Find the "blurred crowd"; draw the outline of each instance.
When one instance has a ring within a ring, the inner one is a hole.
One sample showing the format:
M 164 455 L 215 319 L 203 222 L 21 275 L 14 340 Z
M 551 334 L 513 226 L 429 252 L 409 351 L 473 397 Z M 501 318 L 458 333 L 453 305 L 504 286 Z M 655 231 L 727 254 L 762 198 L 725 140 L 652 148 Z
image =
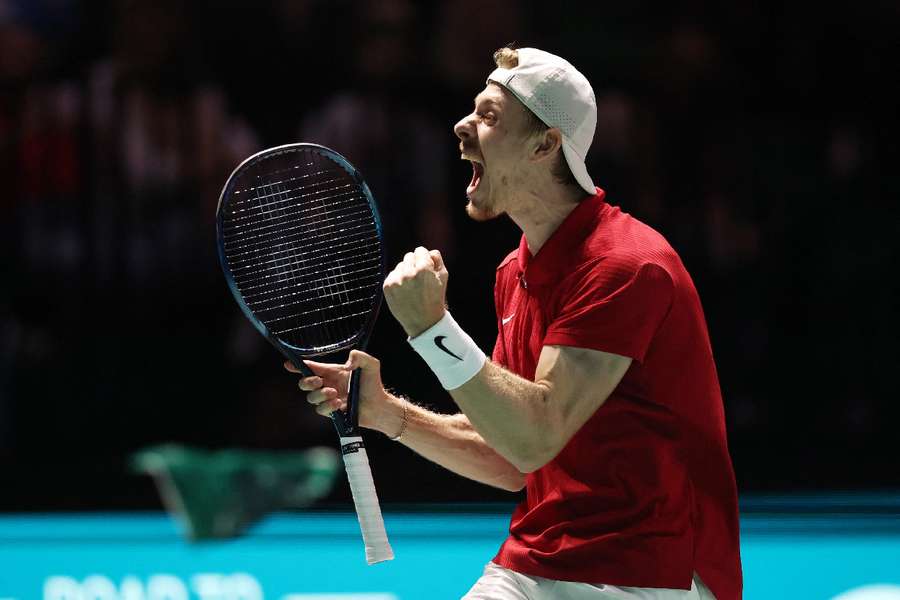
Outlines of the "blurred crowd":
M 891 373 L 898 334 L 898 105 L 895 50 L 900 10 L 889 1 L 807 9 L 784 2 L 518 2 L 511 0 L 284 0 L 220 2 L 167 0 L 0 0 L 0 352 L 0 509 L 146 507 L 157 502 L 148 482 L 127 473 L 125 456 L 147 444 L 173 440 L 205 447 L 297 448 L 334 442 L 329 422 L 310 412 L 276 354 L 245 322 L 222 281 L 215 250 L 214 213 L 222 183 L 240 160 L 265 147 L 297 141 L 322 143 L 342 153 L 362 171 L 380 204 L 391 265 L 416 244 L 442 250 L 451 273 L 449 301 L 456 317 L 486 350 L 496 334 L 491 291 L 495 265 L 518 241 L 510 222 L 471 224 L 463 212 L 470 168 L 459 159 L 452 125 L 467 112 L 492 67 L 492 50 L 511 42 L 548 49 L 569 59 L 594 83 L 599 122 L 587 166 L 611 201 L 661 231 L 679 252 L 696 281 L 706 311 L 726 404 L 732 453 L 741 490 L 900 486 L 893 429 L 900 412 Z M 381 496 L 390 501 L 496 500 L 509 498 L 445 474 L 395 444 L 371 440 Z M 385 309 L 369 348 L 383 360 L 386 383 L 425 404 L 450 412 L 453 405 L 411 351 Z

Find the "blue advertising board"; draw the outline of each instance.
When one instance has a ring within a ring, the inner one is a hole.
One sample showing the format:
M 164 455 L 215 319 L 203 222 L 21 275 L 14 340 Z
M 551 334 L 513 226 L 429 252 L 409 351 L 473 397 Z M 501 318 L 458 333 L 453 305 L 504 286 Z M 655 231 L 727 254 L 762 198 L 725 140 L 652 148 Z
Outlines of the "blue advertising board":
M 390 562 L 367 566 L 355 516 L 348 512 L 315 512 L 272 515 L 239 539 L 189 543 L 180 535 L 178 525 L 163 513 L 120 514 L 0 515 L 0 600 L 422 600 L 458 598 L 468 590 L 504 539 L 509 517 L 496 510 L 481 512 L 461 507 L 455 512 L 386 512 L 385 520 L 397 558 Z M 900 597 L 900 524 L 894 514 L 769 514 L 764 511 L 742 517 L 742 552 L 745 580 L 745 599 L 789 599 L 893 600 Z

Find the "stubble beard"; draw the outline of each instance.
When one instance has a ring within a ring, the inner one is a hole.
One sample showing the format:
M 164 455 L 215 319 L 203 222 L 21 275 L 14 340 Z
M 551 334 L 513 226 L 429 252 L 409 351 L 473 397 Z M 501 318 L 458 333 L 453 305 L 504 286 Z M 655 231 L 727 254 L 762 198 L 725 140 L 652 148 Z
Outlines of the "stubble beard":
M 499 216 L 497 212 L 491 208 L 480 208 L 475 206 L 470 199 L 466 207 L 467 215 L 473 220 L 479 222 L 485 222 L 493 219 Z
M 491 192 L 495 190 L 489 185 L 485 189 L 477 190 L 473 196 L 468 198 L 468 202 L 466 206 L 467 215 L 473 220 L 477 222 L 484 222 L 492 220 L 500 216 L 504 212 L 497 209 L 497 198 Z M 479 190 L 482 194 L 478 195 Z
M 500 214 L 500 212 L 496 210 L 492 203 L 487 203 L 483 206 L 477 206 L 470 197 L 466 207 L 467 215 L 473 220 L 477 222 L 485 222 L 497 218 Z

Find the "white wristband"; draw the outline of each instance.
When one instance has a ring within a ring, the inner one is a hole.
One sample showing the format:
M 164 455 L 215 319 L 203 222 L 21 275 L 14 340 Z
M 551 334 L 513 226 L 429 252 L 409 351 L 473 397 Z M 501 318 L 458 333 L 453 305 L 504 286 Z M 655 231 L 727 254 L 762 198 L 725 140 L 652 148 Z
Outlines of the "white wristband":
M 469 335 L 460 328 L 447 310 L 441 320 L 414 338 L 407 338 L 413 348 L 425 361 L 435 374 L 445 389 L 452 390 L 462 386 L 479 372 L 487 359 Z

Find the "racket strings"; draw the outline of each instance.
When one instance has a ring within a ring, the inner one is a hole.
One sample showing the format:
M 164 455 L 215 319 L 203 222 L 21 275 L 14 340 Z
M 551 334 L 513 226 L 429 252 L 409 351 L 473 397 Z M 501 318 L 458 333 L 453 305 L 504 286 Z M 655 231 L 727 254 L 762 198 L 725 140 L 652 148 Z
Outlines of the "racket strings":
M 265 187 L 273 185 L 278 185 L 306 179 L 307 180 L 318 177 L 326 173 L 335 174 L 335 181 L 340 180 L 346 181 L 345 171 L 340 168 L 335 169 L 333 168 L 320 171 L 313 170 L 319 166 L 314 157 L 310 157 L 309 161 L 298 165 L 294 165 L 285 169 L 270 171 L 266 171 L 266 182 L 262 183 L 258 186 L 251 186 L 232 192 L 234 196 L 239 196 L 243 194 L 249 194 L 256 191 L 257 187 Z M 308 171 L 296 177 L 276 181 L 271 179 L 278 174 L 299 169 L 304 169 Z M 260 196 L 254 192 L 254 196 L 247 196 L 247 200 L 240 200 L 236 198 L 232 201 L 234 205 L 239 205 L 245 202 L 253 203 Z M 275 156 L 270 156 L 267 160 L 274 160 Z M 326 166 L 334 167 L 334 163 L 330 163 Z M 299 188 L 304 186 L 296 186 Z
M 309 153 L 301 165 L 273 171 L 270 163 L 247 175 L 252 184 L 240 190 L 241 198 L 234 201 L 222 231 L 226 257 L 239 292 L 247 305 L 274 335 L 295 346 L 312 349 L 339 346 L 360 334 L 378 297 L 382 276 L 381 245 L 378 227 L 365 194 L 356 181 L 342 169 L 336 173 L 334 161 L 317 153 Z M 301 168 L 311 172 L 293 177 L 273 177 L 273 173 L 298 173 Z
M 295 250 L 297 241 L 303 241 L 306 249 L 315 250 L 317 243 L 323 251 L 335 246 L 334 241 L 339 235 L 344 241 L 339 245 L 344 246 L 356 244 L 360 240 L 353 240 L 362 236 L 368 237 L 374 224 L 369 214 L 366 218 L 360 219 L 348 218 L 348 227 L 330 226 L 326 224 L 323 228 L 328 230 L 323 233 L 313 234 L 304 234 L 310 223 L 304 223 L 285 228 L 288 232 L 274 231 L 269 232 L 264 236 L 256 236 L 260 238 L 252 245 L 234 245 L 228 247 L 229 251 L 235 251 L 235 264 L 239 264 L 242 256 L 248 256 L 246 262 L 252 261 L 254 255 L 258 255 L 259 250 L 273 251 L 277 252 Z
M 287 208 L 292 207 L 292 201 L 302 198 L 312 198 L 318 195 L 332 199 L 340 199 L 344 194 L 349 195 L 354 195 L 357 191 L 353 185 L 345 182 L 344 184 L 330 188 L 323 189 L 312 192 L 304 192 L 304 189 L 291 190 L 299 193 L 295 196 L 284 196 L 284 191 L 278 192 L 279 200 L 266 203 L 267 206 L 273 209 L 278 208 Z M 253 214 L 253 206 L 248 206 L 234 212 L 242 212 L 246 214 L 234 217 L 233 222 L 244 221 L 250 221 L 256 223 L 260 222 L 256 214 Z M 256 207 L 266 198 L 272 197 L 272 193 L 259 197 Z M 278 219 L 274 217 L 269 221 L 277 221 Z M 261 189 L 260 186 L 255 189 Z
M 246 301 L 249 297 L 248 292 L 254 291 L 254 294 L 266 294 L 277 290 L 282 281 L 278 279 L 279 273 L 268 273 L 262 276 L 267 279 L 276 278 L 276 279 L 257 284 L 258 285 L 239 286 L 239 290 L 244 296 Z M 349 275 L 359 273 L 367 273 L 372 271 L 370 262 L 380 260 L 380 252 L 375 248 L 373 251 L 365 255 L 357 255 L 352 258 L 364 258 L 364 260 L 349 262 L 346 266 L 368 265 L 367 267 L 354 270 L 347 273 Z M 314 280 L 316 276 L 316 272 L 310 272 L 310 281 Z M 267 287 L 273 288 L 269 290 L 255 291 Z
M 350 292 L 361 288 L 350 289 L 348 285 L 348 275 L 345 271 L 344 266 L 341 261 L 336 261 L 336 268 L 333 276 L 338 288 L 338 299 L 341 301 L 340 306 L 348 306 L 366 299 L 363 298 L 351 299 Z M 323 211 L 327 213 L 327 209 L 323 202 Z M 347 326 L 346 320 L 344 321 L 345 331 Z
M 321 328 L 324 324 L 327 328 L 328 324 L 339 322 L 346 322 L 349 318 L 356 317 L 366 316 L 370 313 L 368 308 L 360 312 L 350 313 L 329 319 L 323 319 L 313 323 L 301 324 L 292 328 L 280 330 L 278 335 L 283 335 L 309 329 L 315 330 Z M 322 346 L 322 348 L 326 348 L 329 346 L 333 346 L 335 344 L 327 344 Z
M 288 213 L 283 211 L 276 215 L 269 215 L 261 219 L 256 215 L 252 215 L 253 221 L 249 220 L 245 223 L 232 225 L 227 231 L 223 232 L 225 241 L 238 238 L 249 243 L 242 246 L 251 246 L 253 240 L 257 240 L 264 236 L 274 229 L 282 229 L 295 230 L 309 224 L 314 218 L 316 213 L 307 208 Z M 358 194 L 349 192 L 343 195 L 333 195 L 328 198 L 338 200 L 342 205 L 358 199 Z M 355 209 L 361 216 L 369 212 L 364 207 L 350 205 L 349 209 Z M 300 195 L 289 199 L 296 201 L 300 200 L 309 201 L 308 197 Z M 279 207 L 273 206 L 273 211 Z
M 323 298 L 332 297 L 341 301 L 324 307 L 313 308 L 309 310 L 297 312 L 293 312 L 289 315 L 266 320 L 269 324 L 278 322 L 287 319 L 312 314 L 327 309 L 331 309 L 340 306 L 345 306 L 367 300 L 367 298 L 350 298 L 349 292 L 370 289 L 371 285 L 362 285 L 351 288 L 347 288 L 345 283 L 324 285 L 314 289 L 317 291 L 324 291 L 316 297 Z M 257 311 L 261 313 L 271 310 L 276 310 L 305 304 L 304 300 L 300 299 L 295 302 L 287 302 L 282 304 L 272 305 L 261 308 Z M 292 293 L 267 300 L 269 302 L 294 296 L 299 296 L 302 292 L 292 292 Z M 330 293 L 323 293 L 329 287 L 337 287 L 342 288 Z M 363 280 L 370 279 L 376 275 L 370 275 L 360 278 Z
M 314 295 L 317 301 L 310 310 L 285 311 L 286 309 L 307 304 L 301 301 L 266 307 L 263 312 L 273 312 L 284 316 L 274 317 L 267 320 L 267 325 L 278 335 L 283 336 L 288 333 L 294 333 L 297 329 L 289 326 L 301 322 L 302 317 L 324 311 L 327 307 L 321 306 L 322 295 L 321 291 L 325 285 L 305 289 L 308 294 Z M 299 268 L 301 262 L 305 262 L 297 245 L 299 240 L 295 239 L 291 242 L 294 252 L 288 259 L 288 263 L 292 268 L 290 273 L 291 281 L 291 287 L 298 289 L 302 272 Z M 285 224 L 289 222 L 286 204 L 281 204 L 280 209 L 284 218 Z M 322 318 L 315 318 L 316 322 L 320 327 L 324 326 L 327 332 L 331 333 L 329 324 L 321 322 Z M 289 194 L 284 188 L 282 183 L 278 183 L 281 192 L 286 198 Z M 281 321 L 288 321 L 287 328 L 274 326 Z M 310 211 L 314 219 L 317 216 L 314 211 Z M 280 202 L 286 202 L 283 197 Z M 309 223 L 306 228 L 311 229 Z M 339 188 L 348 186 L 336 186 Z
M 315 293 L 316 300 L 310 312 L 320 314 L 315 320 L 321 330 L 325 331 L 330 338 L 337 338 L 340 321 L 332 313 L 329 309 L 336 308 L 328 300 L 329 295 L 326 290 L 334 287 L 335 283 L 330 275 L 332 268 L 325 269 L 322 284 L 309 290 Z M 318 194 L 309 198 L 312 213 L 323 223 L 329 222 L 324 198 Z M 304 316 L 296 313 L 293 318 L 288 321 L 295 326 L 280 331 L 282 335 L 299 332 L 306 321 L 298 317 Z M 312 161 L 319 163 L 318 157 L 314 156 Z M 315 233 L 315 229 L 309 233 Z
M 284 217 L 284 206 L 279 201 L 271 202 L 265 202 L 270 198 L 277 197 L 282 190 L 278 190 L 275 183 L 271 183 L 257 187 L 255 191 L 255 198 L 257 205 L 260 209 L 264 222 L 266 214 L 270 216 L 270 220 L 280 220 Z M 280 281 L 288 282 L 295 277 L 291 263 L 292 256 L 288 255 L 274 258 L 274 265 L 275 271 Z M 258 231 L 263 228 L 250 228 L 250 231 Z M 257 191 L 262 190 L 266 193 L 259 195 Z M 272 256 L 271 250 L 265 253 Z M 272 219 L 271 216 L 273 213 L 277 216 Z M 273 306 L 265 310 L 274 310 Z M 267 326 L 271 327 L 270 323 L 267 322 Z M 259 272 L 254 275 L 258 276 Z

